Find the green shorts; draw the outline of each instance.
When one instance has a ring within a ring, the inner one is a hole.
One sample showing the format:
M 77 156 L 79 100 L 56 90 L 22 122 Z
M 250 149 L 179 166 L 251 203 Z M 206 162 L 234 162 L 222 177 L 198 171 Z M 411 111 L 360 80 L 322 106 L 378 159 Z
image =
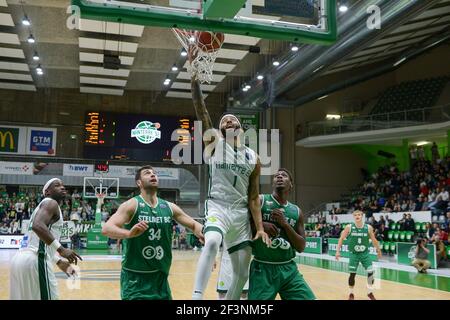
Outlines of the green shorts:
M 349 272 L 352 273 L 356 273 L 360 262 L 368 273 L 373 271 L 372 261 L 371 259 L 368 251 L 365 252 L 361 253 L 354 253 L 350 252 L 349 259 Z
M 121 284 L 121 300 L 172 300 L 171 292 L 168 281 L 168 275 L 162 272 L 142 273 L 134 272 L 122 269 L 120 282 Z
M 297 264 L 293 261 L 283 264 L 272 264 L 264 263 L 253 260 L 250 267 L 249 287 L 248 300 L 274 300 L 279 293 L 282 300 L 314 300 L 316 298 L 312 291 L 298 270 Z

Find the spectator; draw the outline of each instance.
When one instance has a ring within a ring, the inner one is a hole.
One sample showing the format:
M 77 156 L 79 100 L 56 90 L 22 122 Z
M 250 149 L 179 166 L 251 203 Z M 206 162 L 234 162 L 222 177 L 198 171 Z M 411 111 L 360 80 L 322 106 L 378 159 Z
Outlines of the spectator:
M 437 264 L 439 265 L 441 261 L 442 261 L 446 258 L 446 254 L 445 245 L 441 238 L 441 235 L 440 228 L 436 228 L 435 234 L 433 236 L 431 240 L 434 245 L 435 243 L 436 248 Z
M 400 226 L 400 230 L 403 231 L 404 231 L 404 224 L 406 220 L 407 216 L 406 213 L 404 213 L 402 219 L 398 221 L 398 222 Z
M 432 238 L 435 232 L 435 230 L 432 226 L 431 223 L 426 223 L 426 228 L 425 235 L 429 242 Z
M 379 225 L 374 216 L 372 216 L 369 221 L 369 226 L 370 224 L 373 228 L 375 230 L 379 228 Z
M 403 227 L 404 227 L 404 231 L 415 231 L 415 223 L 410 213 L 408 213 L 406 219 L 405 219 Z
M 429 260 L 428 261 L 429 249 L 426 248 L 426 240 L 421 238 L 419 238 L 416 243 L 415 258 L 412 263 L 414 267 L 418 270 L 419 273 L 427 273 L 427 271 L 426 270 L 430 268 L 431 264 Z
M 9 229 L 5 223 L 0 223 L 0 234 L 5 235 L 9 233 Z
M 437 144 L 434 141 L 433 144 L 431 148 L 432 158 L 432 163 L 434 164 L 438 163 L 439 158 L 440 158 Z

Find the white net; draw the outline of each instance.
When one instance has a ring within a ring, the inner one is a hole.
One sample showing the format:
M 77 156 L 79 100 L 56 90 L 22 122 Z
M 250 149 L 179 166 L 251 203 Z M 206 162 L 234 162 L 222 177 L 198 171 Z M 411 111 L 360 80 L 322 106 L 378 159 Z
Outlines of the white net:
M 201 83 L 211 83 L 212 79 L 214 63 L 218 55 L 218 52 L 222 45 L 224 40 L 224 36 L 222 33 L 218 33 L 206 31 L 202 32 L 196 31 L 191 31 L 173 28 L 172 30 L 188 54 L 189 60 L 187 69 L 191 76 L 195 76 Z

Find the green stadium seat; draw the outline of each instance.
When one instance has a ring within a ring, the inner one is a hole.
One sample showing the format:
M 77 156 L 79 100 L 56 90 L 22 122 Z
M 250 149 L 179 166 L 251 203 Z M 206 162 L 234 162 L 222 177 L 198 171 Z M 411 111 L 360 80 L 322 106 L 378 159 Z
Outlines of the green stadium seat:
M 447 254 L 447 258 L 450 258 L 450 246 L 447 246 L 446 251 Z
M 406 232 L 406 240 L 407 242 L 411 242 L 412 240 L 412 238 L 414 234 L 415 233 L 411 231 L 407 231 L 409 232 Z
M 389 228 L 390 230 L 394 230 L 396 225 L 396 224 L 397 223 L 393 222 L 389 224 Z
M 390 248 L 389 248 L 391 253 L 395 253 L 396 251 L 396 244 L 395 242 L 391 242 L 390 244 Z
M 425 222 L 424 221 L 421 225 L 421 228 L 422 232 L 426 232 L 427 229 L 426 228 L 427 223 Z
M 404 242 L 406 238 L 406 231 L 401 231 L 399 234 L 399 240 L 402 242 Z
M 394 229 L 399 230 L 400 230 L 400 224 L 398 223 L 396 223 L 396 228 Z
M 400 236 L 400 232 L 399 231 L 395 231 L 394 234 L 394 238 L 393 236 L 394 240 L 394 241 L 398 241 Z
M 385 252 L 389 252 L 390 246 L 390 242 L 384 242 L 383 246 L 384 244 L 384 250 Z
M 420 224 L 422 223 L 416 223 L 415 226 L 416 233 L 417 231 L 418 233 L 421 232 L 422 225 Z
M 394 232 L 395 231 L 389 231 L 388 234 L 388 240 L 391 241 L 393 240 Z

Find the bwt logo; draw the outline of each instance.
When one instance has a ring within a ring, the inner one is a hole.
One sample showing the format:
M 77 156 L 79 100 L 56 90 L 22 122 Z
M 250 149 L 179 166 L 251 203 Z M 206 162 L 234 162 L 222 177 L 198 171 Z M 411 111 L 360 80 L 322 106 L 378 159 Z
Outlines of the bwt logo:
M 72 171 L 83 172 L 87 172 L 88 170 L 88 166 L 76 166 L 70 165 L 69 168 Z
M 37 144 L 46 145 L 47 145 L 51 144 L 51 137 L 34 136 L 33 139 L 33 143 Z

